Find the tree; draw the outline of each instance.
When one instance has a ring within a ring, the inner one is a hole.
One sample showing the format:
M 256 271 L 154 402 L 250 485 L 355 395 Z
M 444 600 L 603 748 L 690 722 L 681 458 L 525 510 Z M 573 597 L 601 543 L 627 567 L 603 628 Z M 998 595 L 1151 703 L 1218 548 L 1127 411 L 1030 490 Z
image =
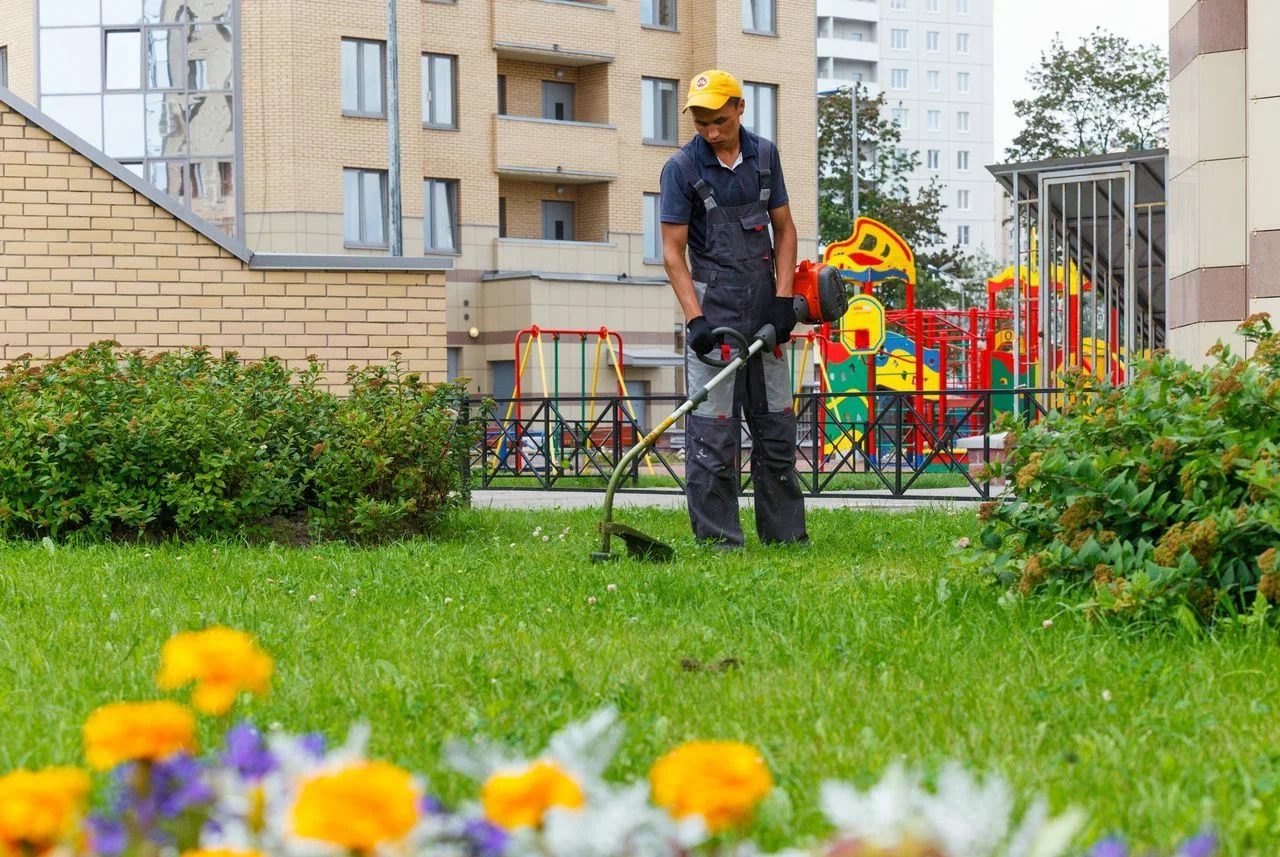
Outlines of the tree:
M 856 92 L 859 153 L 859 215 L 882 221 L 899 233 L 915 253 L 919 280 L 916 290 L 916 305 L 923 307 L 943 307 L 948 296 L 945 280 L 929 272 L 929 268 L 960 264 L 965 256 L 958 247 L 946 247 L 947 238 L 940 224 L 942 187 L 936 178 L 913 193 L 908 180 L 920 164 L 920 152 L 900 150 L 901 132 L 896 121 L 889 117 L 884 93 L 870 99 L 859 85 Z M 820 238 L 824 245 L 848 238 L 851 232 L 850 206 L 852 158 L 850 114 L 854 90 L 847 88 L 821 98 L 819 113 L 819 216 Z M 881 295 L 887 307 L 902 306 L 902 288 L 884 287 Z
M 1153 45 L 1136 45 L 1099 27 L 1071 50 L 1056 36 L 1027 77 L 1036 95 L 1015 101 L 1015 111 L 1024 127 L 1004 154 L 1011 160 L 1026 161 L 1094 155 L 1123 150 L 1158 148 L 1166 144 L 1169 122 L 1168 97 L 1168 62 L 1161 48 Z

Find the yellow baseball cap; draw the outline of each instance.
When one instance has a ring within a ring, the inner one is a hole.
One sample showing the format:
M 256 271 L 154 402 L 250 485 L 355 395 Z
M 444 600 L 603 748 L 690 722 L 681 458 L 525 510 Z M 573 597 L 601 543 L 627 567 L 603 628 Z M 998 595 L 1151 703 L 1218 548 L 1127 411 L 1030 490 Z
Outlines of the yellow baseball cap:
M 687 101 L 684 110 L 694 107 L 718 110 L 732 97 L 743 98 L 743 92 L 740 82 L 733 76 L 725 71 L 713 69 L 700 73 L 693 78 L 690 84 Z

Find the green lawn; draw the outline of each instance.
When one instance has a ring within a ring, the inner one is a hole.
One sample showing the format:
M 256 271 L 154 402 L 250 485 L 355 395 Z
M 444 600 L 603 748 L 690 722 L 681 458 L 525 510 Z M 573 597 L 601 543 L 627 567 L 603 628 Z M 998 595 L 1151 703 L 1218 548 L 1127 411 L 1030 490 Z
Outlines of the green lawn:
M 823 475 L 823 490 L 827 492 L 853 491 L 868 492 L 883 492 L 887 490 L 883 481 L 873 473 L 840 473 L 833 476 Z M 924 472 L 911 485 L 910 490 L 954 488 L 968 490 L 971 484 L 962 473 Z M 654 474 L 649 473 L 647 466 L 640 464 L 638 480 L 624 480 L 623 488 L 666 489 L 678 489 L 678 482 L 667 474 L 660 463 L 654 462 Z M 473 477 L 473 487 L 494 489 L 515 488 L 535 489 L 538 485 L 538 475 L 532 472 L 521 475 L 498 475 L 491 478 L 488 485 L 484 485 L 482 473 L 477 472 Z M 594 474 L 582 476 L 563 476 L 555 479 L 555 489 L 605 490 L 609 477 Z M 902 479 L 904 487 L 910 482 L 914 472 L 904 468 Z M 811 484 L 812 473 L 801 473 L 800 477 L 806 488 Z M 891 487 L 894 483 L 895 475 L 891 467 L 884 474 Z
M 1210 822 L 1227 837 L 1225 854 L 1271 857 L 1280 852 L 1280 647 L 1273 632 L 1221 631 L 1205 638 L 1180 631 L 1140 634 L 1089 624 L 1046 603 L 1003 607 L 987 582 L 948 568 L 950 542 L 975 530 L 973 514 L 817 512 L 810 515 L 814 547 L 769 551 L 754 545 L 737 557 L 695 550 L 678 511 L 627 512 L 624 520 L 677 542 L 680 560 L 669 566 L 591 565 L 593 513 L 467 512 L 442 540 L 363 550 L 334 545 L 297 549 L 199 545 L 0 548 L 0 768 L 80 760 L 79 726 L 90 709 L 111 699 L 152 697 L 159 647 L 171 632 L 220 622 L 254 632 L 278 661 L 273 694 L 241 710 L 258 721 L 337 734 L 358 717 L 373 722 L 375 752 L 430 774 L 435 790 L 456 799 L 466 786 L 436 766 L 442 739 L 482 733 L 533 749 L 554 729 L 609 702 L 618 705 L 631 731 L 615 766 L 617 775 L 643 773 L 657 755 L 687 737 L 747 740 L 763 748 L 782 789 L 757 826 L 767 848 L 822 829 L 815 796 L 822 777 L 845 777 L 866 784 L 894 759 L 934 768 L 947 756 L 1005 773 L 1024 791 L 1046 790 L 1057 809 L 1072 801 L 1092 813 L 1091 837 L 1123 829 L 1143 844 L 1167 847 Z M 741 665 L 725 671 L 687 671 L 681 661 L 717 662 L 728 657 Z

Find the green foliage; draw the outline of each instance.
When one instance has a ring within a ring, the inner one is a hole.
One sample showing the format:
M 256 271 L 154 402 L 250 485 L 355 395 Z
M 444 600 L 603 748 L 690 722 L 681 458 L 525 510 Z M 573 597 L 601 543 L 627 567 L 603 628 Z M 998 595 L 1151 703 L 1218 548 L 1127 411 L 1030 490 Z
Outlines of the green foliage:
M 1073 377 L 1060 409 L 1029 427 L 1013 427 L 1014 448 L 1007 463 L 992 468 L 1014 478 L 1015 502 L 989 504 L 982 512 L 988 523 L 974 558 L 1024 594 L 1042 593 L 1091 612 L 1196 624 L 1200 621 L 1250 612 L 1251 619 L 1267 613 L 1257 597 L 1275 603 L 1280 597 L 1275 551 L 1280 545 L 1280 342 L 1265 314 L 1249 318 L 1240 329 L 1253 350 L 1248 359 L 1219 344 L 1210 352 L 1215 362 L 1201 370 L 1162 355 L 1143 364 L 1128 387 L 1095 389 L 1086 375 Z
M 1013 106 L 1024 127 L 1006 151 L 1007 158 L 1018 161 L 1087 156 L 1116 151 L 1158 148 L 1165 144 L 1169 123 L 1168 98 L 1168 62 L 1163 49 L 1154 45 L 1137 45 L 1099 28 L 1070 50 L 1056 36 L 1027 77 L 1035 93 L 1032 98 L 1016 100 Z
M 455 428 L 457 387 L 422 385 L 416 376 L 401 373 L 398 364 L 351 373 L 352 395 L 344 400 L 317 388 L 321 367 L 313 362 L 306 371 L 292 371 L 273 358 L 243 365 L 232 352 L 218 359 L 202 348 L 146 355 L 140 350 L 126 352 L 105 341 L 38 365 L 25 358 L 5 367 L 0 377 L 0 410 L 8 416 L 0 429 L 0 537 L 58 538 L 79 530 L 94 539 L 143 533 L 205 535 L 241 532 L 273 516 L 308 517 L 317 532 L 328 535 L 378 536 L 426 529 L 455 504 L 459 475 L 455 450 L 471 441 L 466 432 Z

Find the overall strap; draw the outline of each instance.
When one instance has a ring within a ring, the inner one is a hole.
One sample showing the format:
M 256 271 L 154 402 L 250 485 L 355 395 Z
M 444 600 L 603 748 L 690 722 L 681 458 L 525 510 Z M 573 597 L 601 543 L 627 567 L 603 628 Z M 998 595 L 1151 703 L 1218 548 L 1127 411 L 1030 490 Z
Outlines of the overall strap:
M 767 204 L 771 195 L 773 149 L 773 142 L 761 136 L 756 138 L 758 142 L 757 161 L 757 168 L 759 179 L 760 192 L 759 201 Z
M 705 210 L 709 212 L 717 207 L 711 187 L 701 178 L 691 158 L 684 149 L 680 149 L 672 157 L 703 203 Z

